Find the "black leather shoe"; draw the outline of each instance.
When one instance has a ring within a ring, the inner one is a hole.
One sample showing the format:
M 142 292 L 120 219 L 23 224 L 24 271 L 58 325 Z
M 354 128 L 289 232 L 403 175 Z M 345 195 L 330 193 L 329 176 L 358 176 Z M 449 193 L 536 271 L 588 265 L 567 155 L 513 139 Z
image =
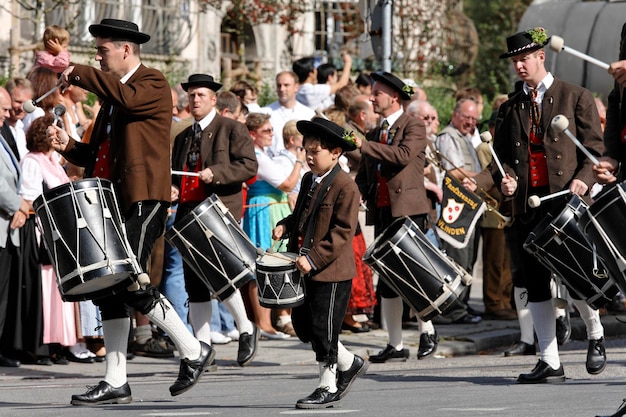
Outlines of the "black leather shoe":
M 381 351 L 376 355 L 369 355 L 369 361 L 375 363 L 383 363 L 389 360 L 394 360 L 398 359 L 404 361 L 406 361 L 409 357 L 409 349 L 396 350 L 396 348 L 390 345 L 387 345 L 386 348 Z
M 98 385 L 94 387 L 89 387 L 89 390 L 85 394 L 77 395 L 72 395 L 71 404 L 77 406 L 82 405 L 87 406 L 105 404 L 127 404 L 132 402 L 131 390 L 127 382 L 119 388 L 114 388 L 105 381 L 100 381 Z
M 504 356 L 507 357 L 516 356 L 529 355 L 533 356 L 536 355 L 536 348 L 534 344 L 528 344 L 520 340 L 515 346 L 508 350 L 504 352 Z
M 563 345 L 569 341 L 571 334 L 571 326 L 569 318 L 569 314 L 567 311 L 565 315 L 556 319 L 556 333 L 557 341 L 558 345 Z
M 423 333 L 420 335 L 420 339 L 417 357 L 418 360 L 423 359 L 433 354 L 437 350 L 438 344 L 439 339 L 436 332 L 433 334 Z
M 329 408 L 339 404 L 341 400 L 340 401 L 339 391 L 332 393 L 329 392 L 328 387 L 324 387 L 322 388 L 317 388 L 312 394 L 305 398 L 298 400 L 296 404 L 296 408 L 301 409 L 312 409 Z
M 624 399 L 622 403 L 618 409 L 615 413 L 609 416 L 595 416 L 598 417 L 621 417 L 626 416 L 626 399 Z
M 540 359 L 534 369 L 529 374 L 520 374 L 517 381 L 523 384 L 554 383 L 565 382 L 565 377 L 563 367 L 562 365 L 556 370 L 552 368 L 545 362 Z
M 586 365 L 586 369 L 588 373 L 593 375 L 601 373 L 605 369 L 606 363 L 606 354 L 604 342 L 604 337 L 596 340 L 590 340 L 587 354 Z
M 198 359 L 194 360 L 187 358 L 181 359 L 178 377 L 174 384 L 169 388 L 172 396 L 177 396 L 191 389 L 197 382 L 207 366 L 207 365 L 213 361 L 215 357 L 215 352 L 213 348 L 204 342 L 201 342 L 201 353 Z
M 9 358 L 2 355 L 0 355 L 0 366 L 5 367 L 20 367 L 21 365 L 20 361 L 18 360 Z
M 239 343 L 237 359 L 238 364 L 243 367 L 251 362 L 254 358 L 256 354 L 258 345 L 259 335 L 258 327 L 254 324 L 252 324 L 253 328 L 252 334 L 246 333 L 240 334 L 238 343 Z
M 357 377 L 364 374 L 367 371 L 368 365 L 363 358 L 357 355 L 354 355 L 353 363 L 349 369 L 345 371 L 338 371 L 337 383 L 337 387 L 340 399 L 343 399 L 348 392 L 351 386 Z

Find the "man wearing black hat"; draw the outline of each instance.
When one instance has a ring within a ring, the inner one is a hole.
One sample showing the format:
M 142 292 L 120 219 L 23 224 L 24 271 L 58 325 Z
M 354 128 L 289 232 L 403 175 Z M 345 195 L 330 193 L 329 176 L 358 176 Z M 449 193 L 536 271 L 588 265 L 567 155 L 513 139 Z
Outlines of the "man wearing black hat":
M 550 287 L 551 272 L 522 247 L 531 231 L 550 213 L 559 213 L 565 202 L 564 198 L 548 200 L 535 209 L 528 206 L 528 197 L 532 195 L 543 196 L 566 189 L 581 196 L 587 195 L 594 180 L 591 163 L 565 135 L 554 130 L 550 124 L 553 117 L 559 114 L 564 115 L 570 122 L 569 130 L 593 153 L 599 155 L 604 149 L 599 118 L 592 95 L 588 90 L 557 79 L 545 69 L 545 54 L 543 47 L 550 41 L 544 28 L 536 28 L 507 37 L 508 51 L 499 58 L 510 58 L 517 74 L 523 84 L 501 107 L 498 114 L 494 138 L 494 148 L 507 174 L 503 179 L 494 163 L 491 172 L 495 183 L 500 185 L 503 195 L 513 203 L 514 223 L 508 230 L 514 275 L 514 286 L 528 289 L 528 304 L 533 320 L 542 357 L 531 372 L 519 376 L 518 383 L 562 382 L 566 379 L 560 362 L 556 334 L 556 320 Z M 575 302 L 588 329 L 589 347 L 587 358 L 587 371 L 593 375 L 603 371 L 606 361 L 602 326 L 597 312 L 579 300 Z
M 85 175 L 110 179 L 116 186 L 125 220 L 128 240 L 141 268 L 145 271 L 148 258 L 156 240 L 163 232 L 171 195 L 169 141 L 172 101 L 168 83 L 161 72 L 142 66 L 139 54 L 139 45 L 148 41 L 150 36 L 139 31 L 137 25 L 131 22 L 113 19 L 103 19 L 100 24 L 90 25 L 89 31 L 96 39 L 96 59 L 100 64 L 101 70 L 85 65 L 74 64 L 61 73 L 61 86 L 77 85 L 94 93 L 104 101 L 96 120 L 90 143 L 80 143 L 52 125 L 47 131 L 55 148 L 69 161 L 85 168 Z M 171 395 L 179 395 L 190 389 L 197 381 L 215 354 L 210 346 L 197 340 L 188 330 L 169 303 L 149 282 L 147 274 L 141 273 L 136 278 L 135 284 L 114 294 L 94 301 L 100 307 L 106 348 L 106 373 L 103 380 L 84 394 L 72 396 L 72 405 L 94 405 L 114 403 L 130 403 L 132 399 L 130 387 L 127 382 L 126 359 L 130 323 L 129 314 L 130 307 L 145 315 L 167 333 L 177 346 L 181 359 L 178 378 L 170 388 Z
M 297 268 L 304 274 L 306 291 L 303 304 L 292 309 L 292 321 L 297 335 L 304 343 L 310 343 L 316 355 L 320 373 L 318 386 L 311 395 L 297 401 L 296 408 L 309 409 L 334 407 L 344 398 L 355 379 L 366 371 L 367 363 L 360 356 L 350 353 L 339 340 L 339 336 L 351 293 L 352 278 L 357 274 L 351 242 L 358 224 L 359 190 L 349 175 L 341 169 L 338 161 L 343 152 L 354 150 L 356 137 L 331 121 L 315 117 L 312 121 L 297 121 L 297 127 L 304 137 L 303 145 L 307 153 L 307 162 L 311 171 L 303 177 L 301 189 L 309 192 L 300 192 L 293 213 L 278 223 L 272 234 L 273 239 L 289 238 L 288 251 L 302 255 L 295 259 Z
M 417 224 L 421 230 L 425 230 L 427 216 L 430 210 L 424 183 L 424 172 L 425 152 L 428 142 L 424 123 L 419 119 L 411 117 L 403 112 L 402 100 L 410 100 L 414 90 L 394 75 L 387 72 L 375 72 L 370 75 L 374 81 L 370 98 L 375 112 L 381 116 L 381 124 L 366 135 L 367 141 L 357 140 L 356 145 L 360 150 L 362 156 L 356 178 L 361 194 L 367 203 L 366 224 L 375 226 L 375 232 L 377 236 L 392 223 L 394 219 L 404 216 L 410 216 Z M 371 362 L 385 362 L 391 359 L 407 360 L 409 353 L 408 349 L 403 349 L 402 330 L 402 317 L 403 305 L 402 300 L 384 281 L 379 281 L 377 291 L 381 298 L 381 319 L 385 322 L 389 335 L 388 346 L 378 354 L 369 356 Z
M 218 114 L 215 108 L 217 100 L 217 92 L 223 85 L 214 81 L 213 76 L 202 74 L 192 74 L 186 83 L 180 83 L 188 95 L 190 111 L 194 119 L 194 123 L 175 137 L 172 154 L 172 170 L 179 171 L 197 172 L 200 176 L 174 176 L 172 180 L 174 190 L 179 196 L 179 204 L 175 224 L 180 221 L 199 204 L 212 194 L 218 195 L 235 219 L 242 219 L 242 183 L 255 176 L 258 166 L 252 141 L 244 124 Z M 189 295 L 189 320 L 198 339 L 210 345 L 211 294 L 202 280 L 186 263 L 184 269 L 185 286 Z M 247 365 L 255 357 L 259 335 L 258 328 L 248 319 L 240 291 L 238 289 L 231 295 L 222 301 L 234 317 L 240 335 L 237 361 L 242 366 Z

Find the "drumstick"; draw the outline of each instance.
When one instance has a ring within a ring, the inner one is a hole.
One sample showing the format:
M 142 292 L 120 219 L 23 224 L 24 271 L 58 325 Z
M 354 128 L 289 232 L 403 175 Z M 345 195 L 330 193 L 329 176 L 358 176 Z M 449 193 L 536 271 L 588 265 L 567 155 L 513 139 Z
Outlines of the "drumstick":
M 184 171 L 172 170 L 171 173 L 172 175 L 187 176 L 199 177 L 199 173 L 197 172 L 188 172 Z
M 292 262 L 296 261 L 295 260 L 294 258 L 290 257 L 287 256 L 279 252 L 269 252 L 269 251 L 265 254 L 274 257 Z
M 570 193 L 570 190 L 566 189 L 558 192 L 541 197 L 541 198 L 536 195 L 531 195 L 528 199 L 528 205 L 533 208 L 539 207 L 541 204 L 541 202 L 561 196 Z
M 488 144 L 488 145 L 494 161 L 496 164 L 502 177 L 506 179 L 506 174 L 500 161 L 491 142 L 492 140 L 492 136 L 490 132 L 486 131 L 480 134 L 481 141 Z
M 25 112 L 30 113 L 34 112 L 36 108 L 38 103 L 40 102 L 48 96 L 58 90 L 60 86 L 60 84 L 58 84 L 51 89 L 35 100 L 29 100 L 23 103 L 22 107 Z
M 558 53 L 564 51 L 572 55 L 582 59 L 603 69 L 608 70 L 610 65 L 588 55 L 571 48 L 564 45 L 564 39 L 558 36 L 552 36 L 551 38 L 549 48 Z
M 257 246 L 256 251 L 259 256 L 263 256 L 266 255 L 275 257 L 280 259 L 287 260 L 291 262 L 295 261 L 296 260 L 283 254 L 278 252 L 274 252 L 274 250 L 270 248 L 266 251 L 259 247 L 258 248 Z
M 581 142 L 570 132 L 568 128 L 569 122 L 564 115 L 558 115 L 553 118 L 551 122 L 551 126 L 558 132 L 564 132 L 581 151 L 592 161 L 594 165 L 598 166 L 599 162 L 597 158 L 589 152 L 589 150 L 583 146 Z

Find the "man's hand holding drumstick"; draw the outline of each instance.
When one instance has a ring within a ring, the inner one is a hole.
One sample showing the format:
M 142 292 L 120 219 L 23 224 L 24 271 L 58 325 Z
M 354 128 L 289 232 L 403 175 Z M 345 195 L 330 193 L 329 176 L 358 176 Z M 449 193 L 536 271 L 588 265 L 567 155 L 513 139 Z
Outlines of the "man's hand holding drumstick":
M 52 146 L 57 152 L 64 152 L 69 141 L 69 136 L 66 131 L 55 125 L 52 125 L 47 128 L 46 133 L 46 138 L 50 141 Z

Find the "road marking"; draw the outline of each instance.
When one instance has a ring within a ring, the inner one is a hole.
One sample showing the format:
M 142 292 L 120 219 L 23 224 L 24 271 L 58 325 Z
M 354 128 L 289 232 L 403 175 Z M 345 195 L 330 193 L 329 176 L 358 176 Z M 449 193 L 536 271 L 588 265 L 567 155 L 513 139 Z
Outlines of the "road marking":
M 361 410 L 337 409 L 331 408 L 326 409 L 304 409 L 292 410 L 280 412 L 280 414 L 289 415 L 296 415 L 317 414 L 343 414 L 360 412 Z
M 505 407 L 495 407 L 493 408 L 441 408 L 438 410 L 443 411 L 454 411 L 465 412 L 470 411 L 479 412 L 500 411 L 505 411 L 509 409 Z
M 152 413 L 142 414 L 143 416 L 158 417 L 170 417 L 191 416 L 199 416 L 214 415 L 223 414 L 220 412 L 216 413 L 210 412 L 154 412 Z

